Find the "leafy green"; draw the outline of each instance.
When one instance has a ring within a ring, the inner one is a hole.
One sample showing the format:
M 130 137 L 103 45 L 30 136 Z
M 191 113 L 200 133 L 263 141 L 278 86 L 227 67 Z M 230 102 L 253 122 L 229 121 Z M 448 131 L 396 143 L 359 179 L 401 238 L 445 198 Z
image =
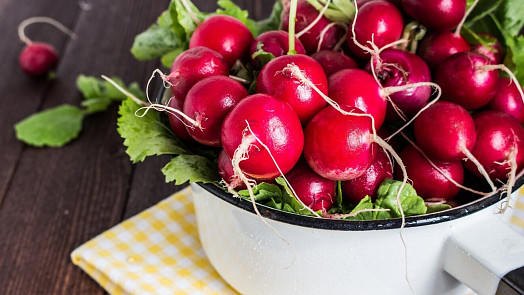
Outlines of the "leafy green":
M 217 3 L 220 8 L 217 10 L 217 14 L 227 15 L 235 18 L 239 20 L 247 26 L 254 36 L 258 36 L 258 26 L 256 22 L 248 17 L 249 15 L 247 10 L 243 10 L 230 0 L 219 0 Z
M 275 179 L 275 182 L 285 189 L 282 192 L 282 199 L 284 206 L 283 210 L 304 215 L 313 215 L 309 209 L 305 207 L 295 198 L 293 193 L 282 176 Z
M 27 144 L 39 147 L 47 146 L 54 147 L 61 147 L 78 137 L 82 129 L 82 124 L 85 116 L 93 113 L 105 111 L 112 102 L 124 100 L 127 97 L 108 82 L 94 77 L 79 75 L 76 82 L 77 87 L 85 99 L 80 104 L 85 108 L 81 108 L 66 104 L 34 114 L 15 125 L 15 130 L 17 138 Z M 113 80 L 119 85 L 138 97 L 145 97 L 137 83 L 133 83 L 127 88 L 121 79 L 115 77 Z
M 124 139 L 124 145 L 127 147 L 126 152 L 130 157 L 131 161 L 135 163 L 143 160 L 148 156 L 170 154 L 191 154 L 171 131 L 168 127 L 161 123 L 156 112 L 151 112 L 139 111 L 141 117 L 137 116 L 137 112 L 141 107 L 131 99 L 126 99 L 119 108 L 118 131 Z
M 62 105 L 30 116 L 15 125 L 16 136 L 20 140 L 28 144 L 38 147 L 48 146 L 53 147 L 59 147 L 64 145 L 74 139 L 77 138 L 82 128 L 82 123 L 86 112 L 78 107 L 67 105 Z
M 262 67 L 270 61 L 274 59 L 275 57 L 272 53 L 264 51 L 262 47 L 263 47 L 264 44 L 262 42 L 258 42 L 257 47 L 257 51 L 256 51 L 252 54 L 251 58 L 258 61 L 260 67 Z
M 283 10 L 283 6 L 281 1 L 275 1 L 271 12 L 269 17 L 267 18 L 257 22 L 258 28 L 258 32 L 261 33 L 273 30 L 279 30 L 281 26 L 281 21 Z
M 524 1 L 520 0 L 503 0 L 499 8 L 496 12 L 496 17 L 500 22 L 502 26 L 502 31 L 508 36 L 517 36 L 522 28 L 524 24 Z
M 374 219 L 374 212 L 372 211 L 366 211 L 369 210 L 374 209 L 374 205 L 372 200 L 370 196 L 366 196 L 356 205 L 350 213 L 351 214 L 357 214 L 346 219 L 355 220 L 370 220 Z
M 403 183 L 402 182 L 387 178 L 379 187 L 377 194 L 377 199 L 375 203 L 375 209 L 389 209 L 389 211 L 375 211 L 373 215 L 374 219 L 385 219 L 401 217 L 402 214 L 398 205 L 397 196 Z M 406 182 L 399 196 L 399 200 L 404 214 L 406 216 L 425 214 L 427 210 L 423 199 L 419 197 L 413 187 Z
M 162 170 L 162 171 L 166 178 L 166 182 L 174 182 L 178 185 L 188 182 L 198 182 L 207 183 L 219 181 L 220 179 L 217 166 L 210 160 L 204 157 L 197 155 L 181 154 L 177 156 L 174 156 L 171 160 Z
M 453 208 L 449 205 L 447 204 L 438 204 L 440 205 L 435 205 L 427 206 L 427 209 L 426 214 L 437 212 Z
M 252 188 L 253 193 L 255 201 L 260 202 L 275 200 L 280 200 L 282 196 L 282 191 L 278 185 L 263 182 Z M 249 191 L 246 189 L 238 192 L 240 196 L 248 199 L 250 198 Z

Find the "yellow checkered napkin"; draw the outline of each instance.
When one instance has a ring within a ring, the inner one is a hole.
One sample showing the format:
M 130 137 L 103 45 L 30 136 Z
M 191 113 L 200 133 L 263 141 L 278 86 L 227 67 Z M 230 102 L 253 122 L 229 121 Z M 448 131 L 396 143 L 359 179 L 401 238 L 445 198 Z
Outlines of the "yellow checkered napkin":
M 524 186 L 523 186 L 518 190 L 518 194 L 516 194 L 518 198 L 515 205 L 512 217 L 510 219 L 511 225 L 518 231 L 524 235 Z
M 125 221 L 82 245 L 71 253 L 72 261 L 86 272 L 111 294 L 237 294 L 234 290 L 223 280 L 210 264 L 202 248 L 198 236 L 190 187 L 166 199 L 149 209 Z

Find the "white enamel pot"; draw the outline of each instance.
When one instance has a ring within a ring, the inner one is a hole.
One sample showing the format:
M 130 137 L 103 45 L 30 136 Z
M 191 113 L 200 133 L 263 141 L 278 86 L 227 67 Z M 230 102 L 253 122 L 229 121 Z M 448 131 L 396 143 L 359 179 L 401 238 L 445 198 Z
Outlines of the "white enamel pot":
M 497 215 L 500 204 L 500 193 L 445 211 L 406 219 L 406 226 L 401 230 L 401 220 L 365 221 L 330 220 L 295 215 L 258 205 L 263 218 L 255 214 L 250 201 L 233 197 L 214 185 L 192 184 L 199 234 L 204 249 L 210 261 L 223 278 L 241 294 L 431 294 L 474 294 L 471 290 L 479 294 L 524 294 L 524 237 L 511 229 L 505 220 L 511 211 Z M 524 181 L 522 176 L 517 181 L 516 187 L 520 187 Z

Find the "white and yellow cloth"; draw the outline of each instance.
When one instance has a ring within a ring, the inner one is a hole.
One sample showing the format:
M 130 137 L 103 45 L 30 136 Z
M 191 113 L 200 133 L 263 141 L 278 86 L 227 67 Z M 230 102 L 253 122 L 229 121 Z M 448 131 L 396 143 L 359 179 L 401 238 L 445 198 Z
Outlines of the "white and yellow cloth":
M 72 252 L 71 256 L 73 263 L 79 266 L 101 285 L 110 294 L 205 294 L 237 294 L 219 275 L 213 268 L 207 259 L 199 240 L 191 194 L 189 187 L 164 200 L 151 208 L 127 220 L 87 242 Z M 524 186 L 515 195 L 519 196 L 511 222 L 515 229 L 524 234 Z

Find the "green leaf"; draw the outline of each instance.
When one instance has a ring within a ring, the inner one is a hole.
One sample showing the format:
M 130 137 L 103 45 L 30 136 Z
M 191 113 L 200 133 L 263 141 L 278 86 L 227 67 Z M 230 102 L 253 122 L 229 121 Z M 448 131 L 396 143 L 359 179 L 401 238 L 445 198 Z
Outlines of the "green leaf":
M 506 0 L 480 0 L 477 4 L 473 10 L 469 15 L 466 22 L 465 21 L 465 26 L 470 26 L 485 17 L 499 8 L 499 6 Z M 468 8 L 474 1 L 468 0 Z
M 188 7 L 190 11 L 188 11 L 184 5 L 181 0 L 175 0 L 171 2 L 170 10 L 169 9 L 173 23 L 173 28 L 176 32 L 179 38 L 184 38 L 189 42 L 190 37 L 196 28 L 197 24 L 192 17 L 193 15 L 200 23 L 205 19 L 206 15 L 198 10 L 198 9 L 192 2 L 188 0 L 184 0 Z
M 266 201 L 270 201 L 275 202 L 275 200 L 280 200 L 282 197 L 282 192 L 279 186 L 263 182 L 252 188 L 253 192 L 255 201 L 260 202 Z M 238 191 L 238 194 L 242 197 L 247 198 L 245 199 L 250 199 L 249 191 L 246 189 Z
M 162 169 L 162 171 L 166 178 L 166 182 L 173 182 L 178 185 L 188 182 L 196 182 L 209 183 L 219 181 L 220 177 L 218 174 L 218 168 L 214 165 L 212 161 L 204 157 L 197 155 L 182 154 L 172 158 L 170 162 Z
M 271 12 L 269 17 L 260 21 L 259 20 L 257 24 L 258 26 L 258 30 L 259 34 L 269 31 L 274 30 L 279 30 L 281 27 L 281 21 L 283 9 L 283 6 L 281 1 L 275 1 Z
M 362 199 L 361 200 L 350 213 L 353 214 L 359 211 L 369 209 L 373 209 L 374 205 L 372 200 L 370 196 L 367 196 Z M 374 219 L 374 212 L 372 211 L 363 211 L 358 213 L 354 216 L 346 218 L 346 219 L 355 220 L 370 220 Z
M 131 161 L 134 163 L 144 160 L 147 156 L 169 154 L 188 154 L 190 153 L 184 146 L 165 125 L 161 123 L 156 112 L 152 111 L 143 114 L 144 110 L 138 112 L 144 116 L 140 117 L 135 114 L 140 107 L 133 100 L 128 99 L 123 101 L 119 109 L 120 116 L 118 120 L 118 131 L 124 139 L 124 145 L 127 147 L 126 152 L 130 157 Z
M 447 210 L 453 208 L 450 205 L 446 204 L 441 204 L 437 205 L 427 206 L 427 210 L 426 214 Z
M 92 98 L 81 102 L 81 105 L 86 108 L 86 112 L 89 114 L 105 111 L 110 105 L 112 102 L 112 100 L 108 98 Z
M 69 105 L 62 105 L 30 116 L 15 125 L 16 136 L 20 140 L 28 144 L 39 147 L 45 146 L 56 147 L 63 146 L 78 136 L 81 130 L 83 120 L 85 115 L 85 111 L 79 108 Z
M 262 47 L 265 45 L 261 42 L 258 42 L 257 47 L 257 51 L 252 54 L 251 58 L 254 60 L 258 61 L 258 65 L 260 69 L 262 67 L 267 63 L 275 58 L 275 56 L 271 53 L 264 51 Z
M 247 10 L 243 10 L 230 0 L 220 0 L 216 3 L 222 8 L 217 10 L 217 14 L 226 15 L 233 17 L 239 20 L 247 26 L 254 36 L 258 36 L 258 26 L 256 22 L 248 17 L 249 15 Z
M 517 36 L 521 30 L 524 23 L 524 1 L 520 0 L 504 0 L 501 4 L 496 13 L 496 17 L 500 22 L 502 26 L 502 30 L 506 36 Z
M 169 28 L 162 27 L 155 24 L 150 27 L 150 28 L 136 36 L 132 45 L 131 52 L 136 59 L 141 60 L 151 60 L 159 57 L 178 48 L 186 48 L 187 46 L 186 40 L 181 39 L 176 37 L 172 30 Z
M 512 71 L 515 75 L 520 84 L 520 85 L 524 85 L 524 36 L 519 36 L 515 37 L 511 37 L 506 40 L 507 49 L 507 53 L 505 63 Z
M 171 68 L 172 65 L 177 56 L 183 52 L 185 50 L 181 48 L 179 48 L 174 50 L 173 50 L 165 54 L 161 57 L 161 62 L 163 66 L 167 68 Z
M 384 219 L 401 217 L 401 212 L 397 202 L 397 196 L 403 182 L 387 178 L 379 187 L 377 194 L 377 199 L 375 203 L 375 209 L 391 209 L 388 211 L 378 211 L 374 212 L 374 219 Z M 423 199 L 417 195 L 415 190 L 410 184 L 406 183 L 403 188 L 399 196 L 400 202 L 404 215 L 407 216 L 425 214 L 427 209 Z

